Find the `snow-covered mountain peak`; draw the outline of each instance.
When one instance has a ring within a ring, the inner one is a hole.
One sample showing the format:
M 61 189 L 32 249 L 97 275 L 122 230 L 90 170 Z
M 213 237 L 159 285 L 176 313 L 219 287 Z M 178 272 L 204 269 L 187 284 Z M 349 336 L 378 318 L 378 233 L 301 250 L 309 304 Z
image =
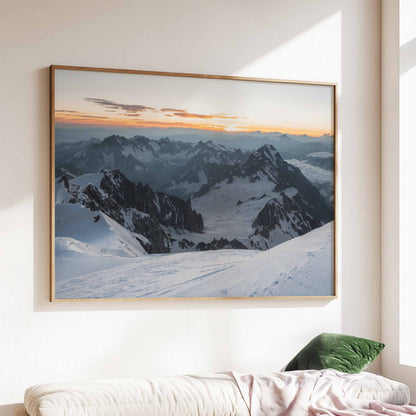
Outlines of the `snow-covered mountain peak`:
M 127 181 L 127 178 L 121 173 L 119 169 L 109 170 L 105 169 L 100 172 L 103 176 L 102 180 L 110 181 L 113 185 L 119 186 L 123 183 Z
M 235 150 L 226 147 L 220 144 L 215 143 L 211 140 L 206 140 L 208 141 L 200 141 L 194 145 L 193 146 L 193 151 L 197 152 L 198 151 L 205 151 L 224 152 L 232 152 Z
M 266 160 L 274 164 L 280 164 L 284 161 L 280 154 L 272 144 L 265 144 L 259 148 L 253 153 L 253 157 L 256 158 L 260 158 L 264 160 Z
M 306 158 L 333 158 L 333 154 L 332 154 L 328 152 L 314 152 L 307 155 L 306 154 Z
M 126 139 L 128 140 L 128 143 L 133 143 L 136 145 L 141 148 L 152 149 L 153 149 L 152 143 L 153 141 L 148 138 L 144 136 L 135 136 L 130 139 Z
M 237 162 L 241 162 L 245 157 L 241 150 L 229 149 L 224 146 L 217 144 L 210 140 L 204 142 L 200 141 L 191 147 L 186 154 L 189 160 L 188 164 L 192 165 L 199 164 L 197 165 L 209 164 L 226 165 L 230 166 L 235 164 Z
M 279 153 L 273 145 L 263 145 L 255 151 L 249 154 L 249 156 L 245 162 L 235 168 L 232 173 L 234 176 L 249 177 L 251 181 L 257 181 L 264 177 L 275 184 L 279 183 L 282 174 L 286 176 L 287 171 L 292 168 L 282 159 Z
M 127 143 L 127 139 L 123 136 L 116 135 L 112 135 L 110 136 L 109 136 L 99 143 L 95 142 L 95 144 L 97 144 L 105 146 L 111 146 L 124 145 Z

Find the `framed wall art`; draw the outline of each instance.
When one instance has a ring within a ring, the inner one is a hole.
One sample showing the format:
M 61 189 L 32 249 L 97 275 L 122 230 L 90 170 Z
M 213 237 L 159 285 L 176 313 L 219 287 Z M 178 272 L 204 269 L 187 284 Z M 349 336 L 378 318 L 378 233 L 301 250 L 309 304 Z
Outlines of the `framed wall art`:
M 336 297 L 335 207 L 336 133 L 336 84 L 331 84 L 221 76 L 63 66 L 51 66 L 51 301 L 74 300 L 142 299 Z

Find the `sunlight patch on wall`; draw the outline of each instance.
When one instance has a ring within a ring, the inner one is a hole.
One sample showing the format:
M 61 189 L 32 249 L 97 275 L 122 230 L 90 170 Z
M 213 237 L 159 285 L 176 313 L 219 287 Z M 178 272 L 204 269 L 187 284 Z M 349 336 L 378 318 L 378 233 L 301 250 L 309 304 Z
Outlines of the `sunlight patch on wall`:
M 329 82 L 340 82 L 341 78 L 342 49 L 340 46 L 342 43 L 342 12 L 338 11 L 306 30 L 300 32 L 300 34 L 261 57 L 240 69 L 233 75 L 246 76 L 259 76 L 260 73 L 265 77 L 293 80 L 318 81 Z

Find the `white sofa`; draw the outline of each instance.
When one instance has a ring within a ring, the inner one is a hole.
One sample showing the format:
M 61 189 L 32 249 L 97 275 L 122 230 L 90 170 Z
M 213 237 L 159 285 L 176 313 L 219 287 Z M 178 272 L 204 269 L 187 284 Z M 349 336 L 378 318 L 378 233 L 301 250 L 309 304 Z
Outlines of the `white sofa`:
M 318 378 L 322 381 L 320 389 L 326 398 L 330 392 L 337 402 L 343 398 L 384 402 L 396 405 L 406 405 L 409 400 L 409 390 L 406 385 L 367 372 L 351 375 L 329 370 L 322 372 L 310 371 L 280 372 L 269 375 L 212 374 L 204 376 L 183 376 L 142 379 L 124 379 L 102 380 L 73 383 L 60 383 L 36 385 L 25 390 L 24 408 L 16 409 L 15 416 L 238 416 L 249 416 L 253 397 L 269 399 L 268 405 L 274 406 L 281 398 L 286 396 L 290 404 L 294 390 L 296 396 L 305 396 L 305 402 L 300 406 L 307 408 L 309 396 L 318 384 L 309 382 L 309 394 L 307 383 L 301 380 Z M 253 396 L 247 397 L 246 389 L 252 389 Z

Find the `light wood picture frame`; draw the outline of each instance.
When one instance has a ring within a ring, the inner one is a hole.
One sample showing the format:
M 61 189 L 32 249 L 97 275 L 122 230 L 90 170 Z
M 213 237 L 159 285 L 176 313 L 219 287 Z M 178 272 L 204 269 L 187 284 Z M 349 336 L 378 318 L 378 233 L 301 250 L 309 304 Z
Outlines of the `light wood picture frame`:
M 53 65 L 50 69 L 50 195 L 50 300 L 54 302 L 92 300 L 279 299 L 332 299 L 337 297 L 336 209 L 337 131 L 337 84 L 328 83 L 180 73 Z

